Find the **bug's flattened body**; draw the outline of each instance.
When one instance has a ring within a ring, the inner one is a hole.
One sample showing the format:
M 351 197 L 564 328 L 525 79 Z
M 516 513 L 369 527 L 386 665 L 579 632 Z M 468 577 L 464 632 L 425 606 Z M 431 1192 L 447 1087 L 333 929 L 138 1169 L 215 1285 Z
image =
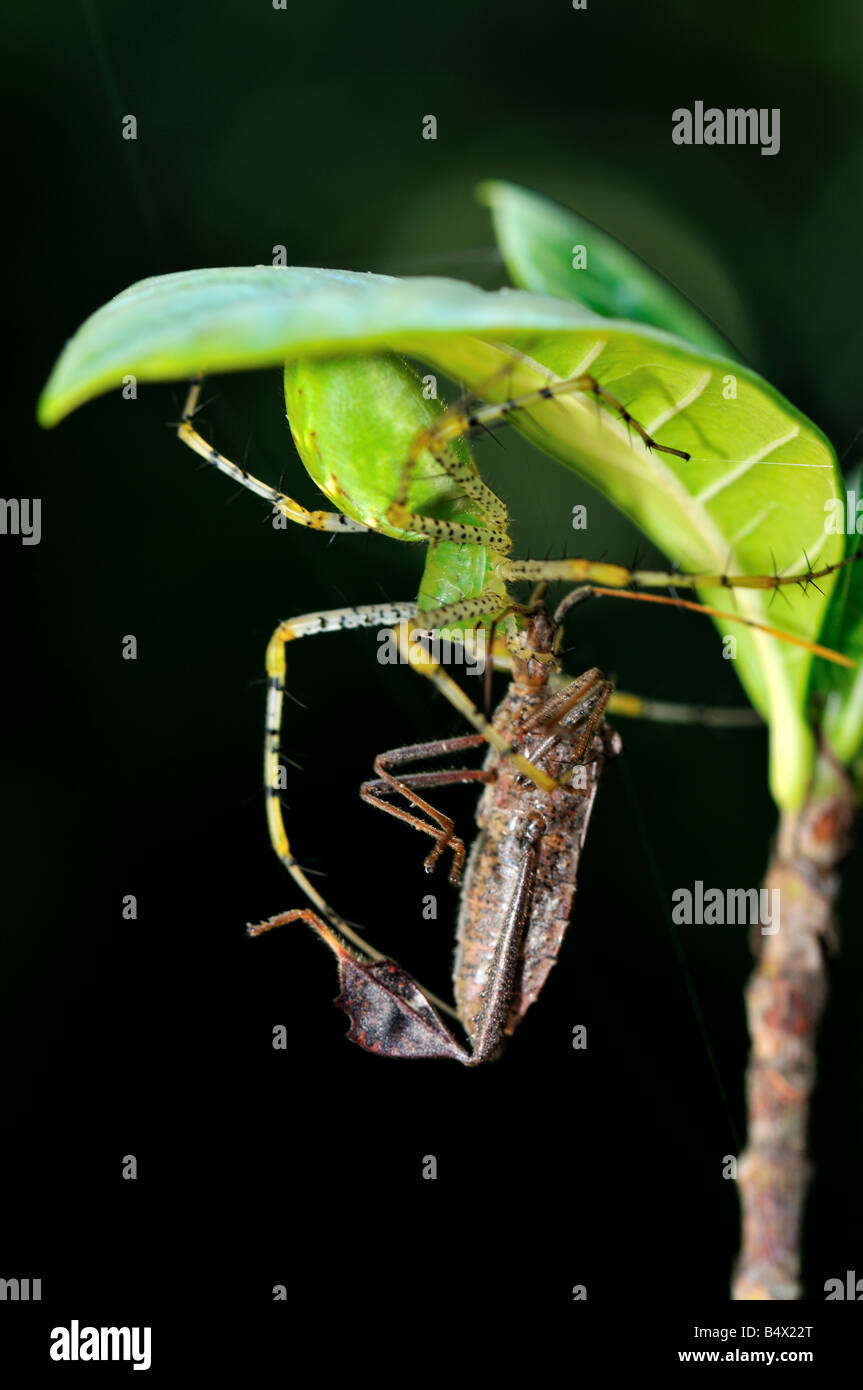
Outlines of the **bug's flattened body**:
M 458 1012 L 473 1041 L 480 1024 L 501 936 L 508 918 L 501 908 L 523 894 L 525 902 L 518 961 L 513 974 L 509 1007 L 501 1031 L 511 1034 L 531 1003 L 538 997 L 556 960 L 570 917 L 581 853 L 600 776 L 606 762 L 620 749 L 617 734 L 602 724 L 587 750 L 574 759 L 573 741 L 585 727 L 585 711 L 578 707 L 562 717 L 558 725 L 538 727 L 525 734 L 520 747 L 526 757 L 558 780 L 580 766 L 580 786 L 563 785 L 550 792 L 539 789 L 492 749 L 484 765 L 497 775 L 483 793 L 476 816 L 481 831 L 469 855 L 458 920 L 454 983 Z M 527 696 L 511 691 L 497 711 L 495 725 L 513 739 L 519 727 L 539 716 L 548 698 L 547 688 Z M 524 885 L 525 865 L 530 860 L 530 883 Z

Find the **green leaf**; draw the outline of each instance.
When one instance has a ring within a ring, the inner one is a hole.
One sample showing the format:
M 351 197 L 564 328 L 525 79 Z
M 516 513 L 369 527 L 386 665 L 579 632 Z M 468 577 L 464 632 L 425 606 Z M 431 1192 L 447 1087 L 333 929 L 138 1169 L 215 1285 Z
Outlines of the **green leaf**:
M 863 754 L 863 561 L 846 568 L 838 578 L 825 631 L 825 640 L 836 649 L 852 657 L 858 663 L 854 672 L 834 667 L 819 670 L 817 684 L 825 699 L 823 730 L 831 750 L 840 763 L 848 767 Z M 843 496 L 836 521 L 855 528 L 857 519 L 855 502 L 863 497 L 863 466 L 859 465 L 847 476 L 848 504 Z M 861 540 L 855 529 L 849 533 L 852 551 Z
M 594 315 L 580 307 L 506 289 L 490 294 L 464 282 L 434 278 L 399 279 L 357 272 L 289 267 L 260 266 L 190 271 L 143 280 L 118 295 L 90 317 L 67 344 L 40 399 L 37 418 L 48 428 L 86 401 L 120 385 L 128 373 L 143 381 L 186 379 L 197 374 L 279 365 L 289 358 L 388 348 L 397 333 L 400 341 L 425 342 L 440 335 L 475 332 L 532 340 L 538 329 L 576 327 L 594 321 Z
M 257 267 L 187 272 L 142 282 L 123 293 L 91 317 L 67 345 L 40 400 L 39 419 L 50 426 L 84 401 L 119 385 L 129 373 L 141 381 L 171 380 L 201 373 L 280 364 L 288 359 L 390 349 L 428 362 L 493 401 L 543 384 L 550 373 L 562 378 L 589 371 L 662 443 L 692 453 L 690 462 L 647 451 L 618 418 L 575 391 L 512 416 L 516 428 L 612 499 L 677 564 L 692 571 L 761 574 L 772 570 L 793 573 L 804 567 L 803 551 L 816 567 L 842 558 L 844 539 L 825 530 L 825 506 L 841 492 L 833 450 L 821 432 L 764 380 L 738 363 L 701 351 L 661 330 L 599 317 L 577 304 L 511 289 L 489 294 L 462 282 L 430 278 L 401 280 L 337 271 Z M 720 629 L 737 637 L 736 669 L 753 702 L 771 724 L 771 786 L 781 806 L 800 804 L 812 764 L 812 736 L 804 715 L 811 655 L 743 627 L 720 623 Z M 704 594 L 707 601 L 813 639 L 819 631 L 833 584 L 828 578 L 817 593 L 785 589 L 768 616 L 766 593 L 754 590 Z
M 732 348 L 711 322 L 689 300 L 626 247 L 585 218 L 543 196 L 505 181 L 487 181 L 479 186 L 477 196 L 492 212 L 496 237 L 512 279 L 521 288 L 573 300 L 602 315 L 625 319 L 664 329 L 709 352 L 732 354 Z M 586 247 L 586 267 L 573 268 L 574 248 Z

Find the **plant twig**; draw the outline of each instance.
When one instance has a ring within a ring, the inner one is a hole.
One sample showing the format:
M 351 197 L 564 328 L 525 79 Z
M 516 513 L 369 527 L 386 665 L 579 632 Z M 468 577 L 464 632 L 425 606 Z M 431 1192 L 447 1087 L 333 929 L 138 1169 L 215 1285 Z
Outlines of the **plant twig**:
M 825 949 L 837 949 L 833 909 L 839 886 L 837 866 L 849 851 L 857 798 L 848 778 L 826 751 L 822 749 L 808 798 L 799 812 L 782 816 L 764 886 L 779 890 L 780 928 L 774 935 L 757 935 L 752 946 L 758 962 L 745 990 L 751 1045 L 747 1076 L 748 1141 L 739 1163 L 738 1176 L 742 1214 L 742 1243 L 732 1289 L 733 1300 L 796 1300 L 800 1298 L 800 1240 L 804 1203 L 811 1173 L 807 1155 L 809 1100 L 816 1074 L 815 1048 L 817 1029 L 827 993 Z

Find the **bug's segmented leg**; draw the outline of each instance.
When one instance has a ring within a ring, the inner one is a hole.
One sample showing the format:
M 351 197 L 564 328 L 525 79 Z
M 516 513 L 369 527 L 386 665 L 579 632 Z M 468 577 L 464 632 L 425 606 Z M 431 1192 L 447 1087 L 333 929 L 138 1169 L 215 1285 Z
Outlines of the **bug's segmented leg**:
M 564 599 L 558 608 L 555 616 L 558 620 L 577 600 L 593 596 L 618 598 L 667 606 L 699 613 L 746 626 L 783 642 L 800 647 L 819 657 L 853 670 L 856 664 L 851 658 L 813 641 L 743 615 L 696 602 L 668 596 L 634 592 L 628 590 L 586 584 L 575 590 Z
M 449 846 L 453 852 L 453 862 L 449 878 L 454 885 L 460 882 L 465 856 L 464 842 L 454 834 L 454 821 L 417 794 L 416 789 L 492 781 L 495 775 L 482 769 L 461 769 L 394 776 L 391 770 L 420 760 L 446 756 L 482 745 L 485 741 L 481 734 L 473 734 L 390 750 L 377 756 L 374 767 L 379 779 L 363 783 L 360 789 L 362 800 L 432 836 L 436 844 L 425 860 L 426 871 L 431 872 L 441 853 Z M 385 797 L 394 793 L 403 795 L 413 807 L 429 816 L 429 822 L 389 802 Z
M 578 707 L 584 718 L 584 722 L 572 747 L 573 770 L 561 778 L 561 785 L 568 783 L 574 772 L 575 765 L 583 763 L 604 716 L 613 688 L 612 683 L 606 680 L 599 668 L 591 668 L 580 676 L 571 680 L 566 687 L 558 691 L 518 728 L 520 737 L 538 727 L 549 727 L 547 742 L 531 752 L 533 757 L 537 761 L 549 746 L 561 737 L 564 730 L 569 730 L 573 727 L 562 724 L 562 717 Z
M 178 437 L 209 464 L 232 479 L 243 487 L 266 501 L 290 521 L 312 529 L 336 532 L 365 532 L 369 528 L 342 513 L 307 509 L 280 491 L 261 481 L 228 459 L 203 439 L 192 423 L 197 410 L 202 378 L 192 382 L 177 431 Z
M 312 926 L 336 953 L 343 949 L 341 943 L 325 922 L 309 908 L 297 908 L 278 914 L 262 922 L 248 925 L 245 933 L 250 937 L 257 937 L 269 931 L 298 920 L 302 920 L 308 925 Z
M 514 413 L 559 395 L 575 392 L 590 395 L 598 402 L 604 403 L 630 428 L 635 430 L 648 450 L 666 453 L 688 462 L 691 456 L 688 452 L 659 443 L 612 393 L 602 387 L 595 377 L 586 373 L 580 373 L 572 377 L 549 381 L 543 386 L 498 403 L 472 405 L 466 408 L 455 407 L 444 413 L 429 430 L 426 447 L 436 447 L 438 441 L 493 428 Z

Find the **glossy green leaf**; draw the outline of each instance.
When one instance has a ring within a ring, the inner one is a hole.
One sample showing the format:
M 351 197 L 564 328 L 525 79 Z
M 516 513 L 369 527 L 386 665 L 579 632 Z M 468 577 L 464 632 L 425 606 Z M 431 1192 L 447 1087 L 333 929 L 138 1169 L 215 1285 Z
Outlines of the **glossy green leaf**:
M 50 426 L 83 401 L 119 385 L 129 373 L 141 381 L 170 380 L 207 372 L 275 365 L 296 357 L 341 355 L 387 348 L 430 363 L 490 399 L 503 399 L 555 377 L 591 372 L 661 443 L 691 452 L 690 462 L 646 450 L 619 419 L 576 391 L 512 416 L 516 427 L 612 499 L 678 566 L 695 571 L 761 573 L 802 569 L 804 549 L 815 566 L 840 559 L 845 541 L 825 529 L 825 506 L 841 492 L 834 452 L 821 432 L 756 373 L 656 329 L 598 317 L 580 305 L 514 290 L 487 293 L 461 282 L 429 278 L 401 280 L 336 271 L 257 267 L 189 272 L 141 282 L 94 314 L 67 345 L 40 400 L 39 418 Z M 812 761 L 812 737 L 803 713 L 812 658 L 807 653 L 740 626 L 719 625 L 737 638 L 736 669 L 754 704 L 772 724 L 771 785 L 780 805 L 795 805 L 803 796 Z M 821 626 L 833 580 L 804 596 L 793 588 L 768 611 L 768 595 L 754 590 L 705 593 L 705 600 L 812 638 Z
M 732 355 L 731 347 L 707 317 L 684 296 L 630 250 L 587 219 L 545 197 L 506 181 L 489 181 L 479 185 L 478 197 L 492 212 L 496 237 L 512 280 L 524 290 L 555 295 L 575 301 L 604 316 L 626 319 L 664 329 L 707 351 Z M 575 269 L 573 252 L 578 246 L 586 249 L 586 266 Z
M 837 580 L 825 630 L 825 641 L 853 658 L 858 664 L 854 672 L 833 667 L 819 669 L 817 685 L 825 700 L 823 727 L 829 746 L 840 763 L 848 767 L 863 754 L 863 560 L 844 570 Z M 847 495 L 843 496 L 836 510 L 835 524 L 847 532 L 851 553 L 863 544 L 857 525 L 863 527 L 863 467 L 858 466 L 847 478 Z
M 388 348 L 397 334 L 400 343 L 421 344 L 441 336 L 467 332 L 504 336 L 509 341 L 531 341 L 539 330 L 582 326 L 596 317 L 583 308 L 507 289 L 490 294 L 460 281 L 435 278 L 398 279 L 371 274 L 310 268 L 260 266 L 190 271 L 143 280 L 118 295 L 90 317 L 67 344 L 40 399 L 37 418 L 48 428 L 86 401 L 120 385 L 128 373 L 145 382 L 185 379 L 197 374 L 279 365 L 289 358 Z

